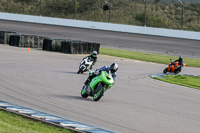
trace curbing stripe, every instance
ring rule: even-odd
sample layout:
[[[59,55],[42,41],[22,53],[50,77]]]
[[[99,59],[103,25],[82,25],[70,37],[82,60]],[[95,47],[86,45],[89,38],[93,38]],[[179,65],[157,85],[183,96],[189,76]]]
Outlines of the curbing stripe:
[[[75,129],[85,131],[89,131],[94,130],[92,128],[82,127],[78,128]]]
[[[163,73],[159,74],[154,74],[150,76],[153,78],[162,78],[166,75],[178,75],[191,76],[200,76],[200,75],[193,75],[185,74],[181,74],[167,73],[165,74]]]
[[[74,127],[78,128],[83,127],[88,127],[90,126],[86,126],[81,124],[76,123],[72,123],[70,124],[61,124],[64,126]]]
[[[87,130],[86,132],[99,133],[107,133],[107,132],[99,130]]]
[[[32,117],[34,117],[48,120],[56,120],[61,118],[51,116],[49,115],[32,115]]]
[[[52,115],[42,112],[41,112],[28,108],[16,105],[3,101],[0,100],[0,109],[4,109],[13,113],[17,112],[22,115],[22,114],[24,114],[23,116],[30,118],[31,117],[33,119],[37,119],[41,121],[45,122],[49,124],[56,125],[56,126],[68,128],[69,130],[73,130],[83,133],[81,132],[92,133],[113,133],[115,132],[99,128],[89,125],[74,121],[65,119],[57,116]]]
[[[32,111],[20,110],[19,113],[27,114],[31,114],[36,112]]]
[[[11,105],[6,103],[1,102],[3,103],[0,102],[0,106],[2,107],[6,107]]]

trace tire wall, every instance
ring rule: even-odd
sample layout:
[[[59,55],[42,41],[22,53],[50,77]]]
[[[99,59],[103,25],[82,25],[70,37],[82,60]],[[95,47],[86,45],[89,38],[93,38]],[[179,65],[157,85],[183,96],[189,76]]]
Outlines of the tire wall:
[[[91,42],[87,42],[76,40],[67,40],[57,39],[53,39],[47,38],[49,39],[44,39],[43,48],[43,50],[58,52],[70,54],[89,54],[93,51],[95,50],[96,51],[99,53],[100,44],[98,43]]]
[[[43,42],[46,37],[40,36],[34,36],[34,44],[33,48],[43,48]]]
[[[7,43],[11,46],[23,47],[38,48],[42,48],[43,46],[43,42],[45,37],[32,35],[25,35],[13,34],[9,36],[9,43]]]
[[[63,40],[61,43],[61,52],[64,53],[71,54],[72,53],[70,47],[70,41],[72,40]]]
[[[11,46],[15,46],[19,47],[20,37],[20,35],[12,35],[10,36],[9,45]]]
[[[89,54],[93,51],[97,51],[99,53],[100,44],[95,42],[87,42],[79,40],[61,39],[55,39],[41,36],[33,35],[22,35],[15,33],[17,32],[0,31],[0,44],[9,44],[10,46],[23,47],[36,48],[48,51],[58,52],[70,54]]]
[[[0,31],[0,44],[9,44],[9,40],[11,34],[12,35],[17,34],[15,32],[5,31]]]

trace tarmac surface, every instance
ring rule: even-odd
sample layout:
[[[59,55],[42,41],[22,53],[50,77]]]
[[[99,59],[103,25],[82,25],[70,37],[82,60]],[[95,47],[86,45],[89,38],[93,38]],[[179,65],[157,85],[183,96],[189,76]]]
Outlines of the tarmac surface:
[[[149,75],[162,73],[163,70],[167,65],[138,61],[101,55],[98,56],[98,61],[94,67],[95,69],[105,65],[109,65],[113,62],[117,62],[119,65],[118,75],[116,79],[116,83],[110,88],[98,102],[94,102],[91,97],[85,99],[81,97],[80,93],[84,82],[88,76],[88,72],[81,74],[76,74],[80,62],[85,55],[73,55],[30,49],[30,52],[27,52],[27,48],[12,47],[7,45],[0,45],[0,100],[5,101],[23,106],[51,114],[90,124],[102,128],[121,133],[199,133],[200,129],[200,92],[199,90],[172,84],[152,79]],[[185,66],[182,70],[181,74],[193,74],[195,75],[200,73],[200,69]],[[16,24],[16,29],[21,29],[17,26]]]
[[[58,26],[39,24],[19,22],[14,21],[10,21],[0,20],[0,31],[12,31],[16,32],[20,34],[37,35],[49,37],[57,39],[69,39],[87,41],[97,42],[101,44],[101,46],[111,48],[115,48],[143,52],[160,54],[167,55],[180,56],[200,59],[200,51],[199,53],[200,45],[200,41],[194,40],[180,39],[164,37],[152,36],[147,35],[133,34],[116,32],[96,30],[77,28]]]

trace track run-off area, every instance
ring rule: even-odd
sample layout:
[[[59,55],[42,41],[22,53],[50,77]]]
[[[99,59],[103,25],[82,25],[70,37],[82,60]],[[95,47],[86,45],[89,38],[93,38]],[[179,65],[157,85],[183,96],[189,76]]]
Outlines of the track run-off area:
[[[0,44],[0,100],[8,102],[65,118],[85,123],[116,132],[125,133],[199,133],[200,129],[200,92],[199,90],[160,81],[150,78],[151,74],[161,74],[163,70],[167,65],[120,58],[102,55],[98,55],[98,60],[93,69],[94,70],[105,65],[109,65],[114,62],[118,63],[119,67],[117,74],[116,83],[104,95],[98,102],[94,102],[91,97],[85,99],[81,97],[80,93],[84,82],[88,76],[88,72],[81,74],[75,74],[78,70],[79,64],[85,55],[74,55],[31,49],[29,53],[26,48],[14,47]],[[17,22],[0,20],[0,30],[5,31],[12,31],[21,34],[39,35],[59,39],[72,39],[86,41],[93,41],[103,44],[100,46],[107,47],[125,49],[146,52],[171,55],[187,57],[200,59],[199,45],[199,41],[150,36],[122,33],[84,29],[56,26]],[[180,74],[200,75],[200,69],[185,66]]]

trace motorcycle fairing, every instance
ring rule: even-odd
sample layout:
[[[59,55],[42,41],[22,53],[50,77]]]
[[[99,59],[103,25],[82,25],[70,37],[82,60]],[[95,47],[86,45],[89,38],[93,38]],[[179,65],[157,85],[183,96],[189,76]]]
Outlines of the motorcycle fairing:
[[[105,71],[102,71],[101,75],[98,76],[93,78],[90,84],[91,89],[94,91],[95,86],[100,82],[102,82],[107,85],[107,86],[106,90],[111,87],[109,86],[111,85],[115,82],[114,81],[110,73],[109,74]]]

